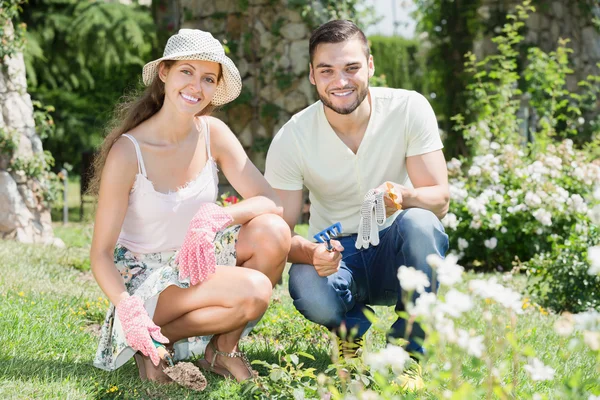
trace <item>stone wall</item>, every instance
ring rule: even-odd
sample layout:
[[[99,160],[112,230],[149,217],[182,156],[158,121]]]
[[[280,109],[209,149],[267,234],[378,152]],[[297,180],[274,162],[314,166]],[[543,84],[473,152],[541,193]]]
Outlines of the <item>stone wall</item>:
[[[230,105],[225,106],[217,115],[225,121],[237,136],[257,167],[263,172],[266,151],[272,137],[291,116],[316,100],[316,94],[308,79],[308,40],[310,32],[299,11],[289,9],[284,3],[265,0],[249,0],[249,4],[236,0],[181,0],[183,20],[179,28],[196,28],[210,32],[230,49],[230,56],[240,71],[243,81],[243,92],[239,99]]]
[[[589,1],[557,0],[539,0],[534,2],[537,11],[530,16],[526,23],[524,44],[538,47],[545,52],[554,51],[557,47],[559,38],[570,38],[569,47],[574,50],[570,56],[571,66],[574,72],[567,78],[567,86],[570,91],[578,91],[577,82],[583,80],[589,75],[599,75],[600,71],[596,64],[600,62],[600,33],[592,21],[593,14],[600,18],[600,4],[594,8],[585,4]],[[515,3],[520,5],[520,1],[508,0],[483,0],[482,5],[479,9],[479,14],[491,24],[498,20],[509,11],[514,10]],[[479,59],[486,55],[496,52],[496,45],[488,37],[475,42],[475,53]]]
[[[18,137],[18,148],[10,152],[4,152],[0,148],[0,239],[15,239],[22,242],[37,243],[54,243],[49,209],[44,205],[39,184],[34,180],[29,179],[22,171],[9,171],[11,162],[15,157],[28,158],[43,152],[41,140],[36,133],[31,100],[27,90],[25,70],[25,66],[22,53],[18,53],[13,57],[3,60],[0,70],[0,130]],[[11,21],[8,27],[12,29]]]

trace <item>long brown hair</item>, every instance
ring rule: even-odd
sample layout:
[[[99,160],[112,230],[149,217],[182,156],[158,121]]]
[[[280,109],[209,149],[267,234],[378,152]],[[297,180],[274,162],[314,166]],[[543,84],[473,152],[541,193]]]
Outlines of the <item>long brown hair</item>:
[[[97,195],[99,191],[101,176],[107,157],[115,142],[125,133],[133,129],[157,113],[163,106],[165,95],[165,84],[157,76],[150,85],[140,94],[135,93],[132,95],[125,96],[121,103],[116,106],[112,120],[108,126],[107,130],[108,132],[93,162],[93,174],[88,189],[88,194],[93,195]],[[199,112],[196,116],[209,115],[213,112],[215,107],[210,104]],[[165,68],[169,69],[177,62],[174,60],[165,60],[160,63],[164,64]],[[220,68],[218,83],[222,78],[222,68]]]

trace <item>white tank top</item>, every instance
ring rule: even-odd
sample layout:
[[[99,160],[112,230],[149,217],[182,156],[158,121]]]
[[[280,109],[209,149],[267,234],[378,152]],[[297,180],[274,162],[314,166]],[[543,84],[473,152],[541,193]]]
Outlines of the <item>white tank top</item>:
[[[138,143],[132,135],[122,134],[134,143],[138,164],[138,172],[129,196],[128,208],[117,243],[136,253],[152,253],[177,250],[182,244],[190,222],[202,203],[215,202],[218,194],[218,169],[210,151],[210,134],[208,122],[204,118],[200,118],[203,128],[207,152],[207,162],[196,178],[174,192],[164,193],[156,191],[152,182],[148,180],[142,154]]]

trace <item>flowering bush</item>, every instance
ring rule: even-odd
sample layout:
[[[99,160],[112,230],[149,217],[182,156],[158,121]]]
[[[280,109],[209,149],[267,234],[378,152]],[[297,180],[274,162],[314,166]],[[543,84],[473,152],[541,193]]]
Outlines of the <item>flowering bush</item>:
[[[539,112],[540,123],[523,129],[524,121],[518,118],[521,111],[520,77],[517,71],[517,46],[524,38],[518,33],[532,8],[527,0],[509,20],[498,37],[492,39],[498,46],[499,53],[479,62],[472,53],[467,55],[466,71],[473,74],[473,82],[468,87],[471,93],[470,107],[477,120],[468,123],[461,114],[454,118],[469,146],[471,153],[471,159],[452,159],[448,164],[451,195],[450,212],[443,221],[451,240],[451,248],[457,251],[465,265],[510,270],[515,260],[527,261],[537,254],[551,252],[553,244],[568,238],[573,230],[582,236],[590,229],[588,210],[600,201],[600,196],[593,197],[594,188],[600,185],[600,160],[594,160],[594,153],[600,146],[600,134],[584,149],[577,149],[567,135],[577,133],[585,123],[581,110],[589,107],[581,101],[595,99],[595,88],[585,95],[571,94],[564,87],[569,71],[567,42],[561,41],[556,52],[547,54],[538,49],[529,51],[527,72],[525,76],[533,108]],[[590,77],[581,86],[590,88],[599,77]],[[526,146],[527,137],[533,137]]]
[[[600,201],[593,196],[594,185],[600,184],[600,165],[586,162],[586,153],[573,147],[572,141],[567,139],[557,145],[549,144],[544,152],[531,150],[528,154],[511,144],[501,145],[497,142],[481,139],[479,149],[487,148],[487,154],[475,156],[464,172],[463,164],[455,158],[448,163],[451,195],[451,212],[442,220],[451,239],[451,248],[456,249],[466,264],[475,265],[485,264],[490,267],[510,268],[515,258],[526,262],[536,254],[550,252],[554,243],[569,237],[572,233],[584,236],[588,234],[591,223],[588,214],[589,208]]]
[[[282,357],[282,365],[255,361],[254,364],[266,366],[269,371],[246,385],[246,393],[257,399],[276,398],[315,399],[417,399],[424,398],[447,399],[496,398],[541,399],[561,398],[595,400],[600,393],[600,312],[594,311],[553,317],[539,307],[534,307],[518,293],[500,282],[513,280],[511,273],[502,275],[502,279],[478,277],[464,283],[464,268],[457,264],[455,255],[443,260],[436,256],[431,256],[427,259],[434,271],[434,280],[430,281],[412,267],[403,267],[398,271],[407,310],[403,315],[409,320],[409,330],[414,322],[418,321],[427,334],[424,344],[425,354],[417,365],[398,343],[388,344],[385,348],[364,353],[362,358],[336,361],[324,372],[315,376],[314,368],[304,368],[300,357],[288,354]],[[521,327],[524,320],[540,317],[554,319],[554,332],[523,331]],[[543,335],[557,336],[562,345],[537,354],[529,343],[533,340],[544,340]],[[385,331],[386,322],[372,315],[373,329]],[[423,289],[440,285],[439,295],[428,293]],[[414,377],[422,373],[425,385],[416,385]],[[410,301],[414,291],[422,293],[415,302]],[[578,366],[571,364],[576,353]],[[299,353],[305,359],[311,359],[310,355]]]

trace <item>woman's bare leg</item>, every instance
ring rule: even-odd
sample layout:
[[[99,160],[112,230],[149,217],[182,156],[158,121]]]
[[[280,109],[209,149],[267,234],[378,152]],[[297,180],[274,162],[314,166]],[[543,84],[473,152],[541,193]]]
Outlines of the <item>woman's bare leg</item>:
[[[173,343],[183,338],[220,333],[215,344],[218,350],[228,352],[237,351],[237,343],[247,323],[261,316],[267,309],[272,289],[270,281],[262,274],[256,271],[234,267],[217,266],[216,272],[203,282],[187,289],[172,286],[166,289],[160,294],[153,321],[161,327],[161,332]],[[247,379],[249,374],[241,359],[218,357],[215,363],[227,369],[239,380]],[[149,379],[157,380],[161,378],[161,371],[154,368],[149,360],[144,360]]]
[[[268,277],[274,286],[281,278],[286,262],[291,243],[290,229],[286,222],[279,216],[272,214],[263,214],[253,219],[241,227],[236,245],[237,261],[238,265],[244,267],[260,271]]]

